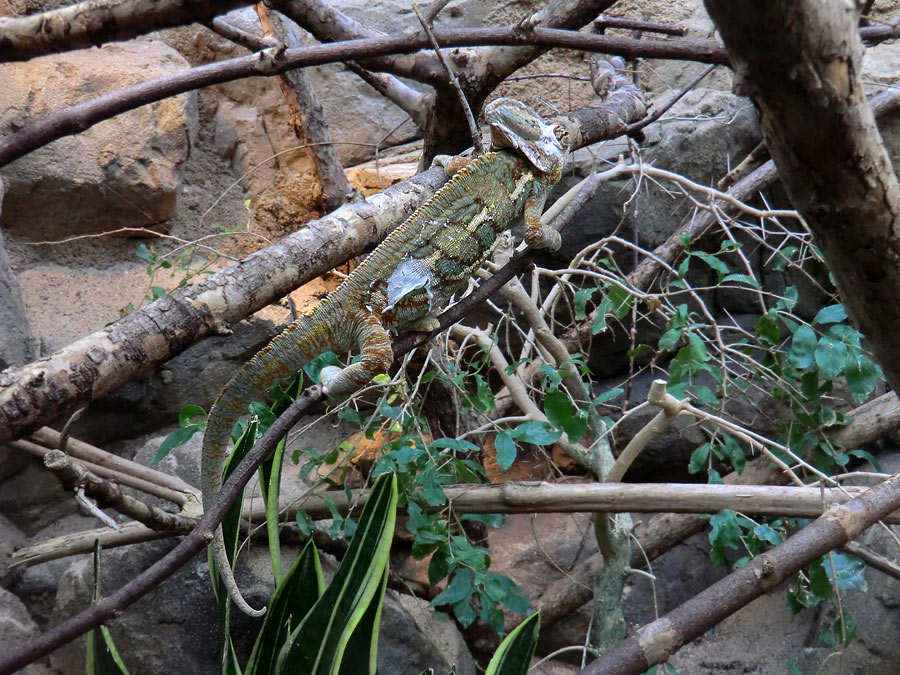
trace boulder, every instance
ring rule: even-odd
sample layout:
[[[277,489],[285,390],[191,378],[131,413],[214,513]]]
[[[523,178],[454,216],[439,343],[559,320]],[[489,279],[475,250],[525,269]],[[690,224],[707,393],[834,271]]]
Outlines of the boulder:
[[[8,186],[0,225],[34,240],[59,239],[68,236],[132,226],[158,225],[173,217],[181,178],[181,170],[197,132],[196,94],[188,93],[135,109],[100,123],[77,135],[64,137],[9,164],[1,170]],[[27,62],[0,64],[0,72],[5,84],[0,97],[0,135],[6,135],[64,109],[122,87],[184,70],[188,64],[180,54],[161,42],[144,39],[33,59]]]

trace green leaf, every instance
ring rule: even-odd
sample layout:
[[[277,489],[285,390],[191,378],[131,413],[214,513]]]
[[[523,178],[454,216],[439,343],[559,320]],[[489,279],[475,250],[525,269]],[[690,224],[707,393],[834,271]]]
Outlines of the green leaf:
[[[624,389],[620,388],[612,388],[601,394],[594,399],[591,405],[595,407],[600,404],[605,403],[619,396],[624,393]]]
[[[808,573],[810,590],[818,599],[825,599],[831,596],[833,589],[832,582],[828,574],[825,569],[824,561],[825,557],[820,557],[810,564]]]
[[[710,442],[705,442],[696,448],[691,455],[688,468],[690,474],[695,474],[705,468],[709,456],[710,448]]]
[[[867,592],[867,584],[864,576],[865,564],[862,560],[851,555],[839,552],[832,552],[829,556],[825,556],[824,565],[826,573],[831,580],[836,580],[839,590],[854,590],[862,592]],[[832,570],[832,559],[834,563],[834,570]]]
[[[310,536],[315,529],[315,524],[305,511],[298,509],[295,519],[301,533],[306,537]]]
[[[839,323],[843,321],[847,318],[845,310],[842,304],[835,304],[821,308],[814,318],[813,323],[825,324],[830,323]]]
[[[796,331],[793,336],[790,349],[788,353],[788,360],[795,368],[804,369],[808,367],[813,363],[817,342],[816,334],[808,325],[801,325]]]
[[[660,350],[669,351],[673,350],[678,344],[681,338],[682,333],[681,329],[671,328],[659,338],[658,345]]]
[[[855,449],[848,452],[849,455],[868,461],[877,472],[884,473],[884,472],[876,458],[868,451],[861,449]]]
[[[302,367],[303,371],[308,375],[312,382],[318,383],[322,368],[329,366],[335,366],[339,367],[342,365],[334,352],[328,351],[318,356],[310,361]]]
[[[459,569],[453,576],[445,589],[439,593],[431,602],[431,606],[436,607],[447,604],[457,604],[468,599],[474,589],[472,572],[466,569]]]
[[[726,263],[720,259],[708,253],[702,252],[694,252],[692,255],[706,263],[710,267],[717,273],[719,283],[723,281],[724,276],[728,274],[728,267]]]
[[[274,675],[279,651],[293,630],[314,605],[325,590],[325,583],[317,551],[311,539],[301,552],[276,589],[269,602],[263,625],[258,634],[245,670],[246,675]]]
[[[710,517],[711,530],[709,534],[709,540],[711,545],[710,558],[717,566],[725,563],[727,550],[740,548],[741,529],[734,511],[724,510]]]
[[[847,358],[847,347],[843,342],[837,341],[828,336],[825,336],[819,339],[814,355],[815,361],[825,379],[833,379],[839,375],[843,369]]]
[[[780,334],[775,319],[774,314],[771,310],[769,313],[761,316],[754,326],[754,331],[761,343],[765,346],[772,347],[776,346],[780,339]]]
[[[733,273],[727,275],[722,279],[722,283],[733,282],[750,286],[756,288],[760,288],[760,284],[754,277],[744,274]]]
[[[611,310],[614,316],[619,319],[625,318],[630,312],[635,298],[625,289],[620,286],[613,284],[609,284],[605,289],[605,293],[611,304]]]
[[[136,248],[136,256],[140,259],[148,263],[152,262],[152,256],[147,246],[143,243],[139,243]]]
[[[495,447],[498,464],[503,471],[507,470],[511,467],[517,456],[517,447],[508,430],[501,430],[495,438]]]
[[[557,441],[563,433],[560,430],[554,429],[545,422],[526,422],[517,426],[514,431],[515,437],[524,442],[536,445],[550,445]]]
[[[773,259],[773,270],[780,272],[784,271],[787,265],[798,251],[800,249],[795,246],[789,246],[783,248],[777,252],[777,256]]]
[[[206,421],[207,413],[201,406],[189,404],[182,407],[179,413],[179,427],[186,427],[192,425],[204,425]]]
[[[382,603],[381,591],[395,525],[397,497],[397,476],[386,472],[377,478],[362,514],[355,534],[329,586],[291,634],[278,656],[277,669],[278,673],[297,672],[312,675],[330,675],[338,670],[353,631],[369,610],[371,602]]]
[[[526,675],[529,669],[531,659],[537,644],[540,622],[540,614],[536,612],[519,624],[503,641],[498,648],[487,667],[484,675]]]
[[[576,291],[573,296],[573,300],[575,311],[575,318],[580,321],[584,319],[586,315],[586,305],[590,300],[592,296],[599,288],[596,287],[592,288],[587,288]]]
[[[866,356],[857,352],[849,356],[845,365],[843,373],[852,395],[858,400],[863,400],[873,392],[878,382],[880,370],[876,364]]]
[[[778,545],[782,542],[782,538],[781,534],[768,525],[764,524],[757,524],[753,530],[754,534],[760,539],[774,546]]]
[[[157,452],[150,461],[150,465],[154,466],[163,459],[175,448],[185,444],[199,431],[203,430],[203,425],[190,425],[190,426],[177,428],[164,439]]]
[[[102,625],[88,632],[86,650],[86,669],[87,675],[128,675],[128,671],[117,650],[107,627]],[[99,540],[95,538],[93,553],[93,573],[94,577],[92,597],[92,605],[98,602],[101,594],[100,585],[101,549]]]
[[[566,429],[573,416],[573,407],[567,395],[559,391],[555,391],[547,394],[544,399],[544,410],[550,423],[559,429]]]
[[[737,442],[732,436],[725,434],[723,437],[724,446],[727,452],[728,458],[731,464],[740,476],[746,464],[746,458],[743,450]]]
[[[604,298],[596,309],[594,321],[593,321],[591,330],[592,336],[607,331],[606,315],[612,311],[612,301],[608,298]]]

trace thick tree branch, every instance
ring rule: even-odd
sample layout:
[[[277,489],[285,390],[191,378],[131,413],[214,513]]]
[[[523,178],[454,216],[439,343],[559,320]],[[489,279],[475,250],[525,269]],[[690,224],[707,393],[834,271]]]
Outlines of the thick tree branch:
[[[247,0],[85,0],[87,1],[38,14],[14,17],[0,17],[0,62],[20,61],[47,54],[100,45],[106,42],[130,39],[156,30],[210,19],[238,7],[250,4]]]
[[[900,291],[900,187],[865,97],[861,74],[864,48],[858,35],[856,3],[849,0],[798,0],[788,3],[759,3],[748,0],[706,0],[706,5],[736,65],[736,88],[752,97],[759,110],[765,140],[793,204],[806,221],[835,280],[848,313],[865,336],[894,390],[900,389],[900,353],[895,346],[900,329],[900,312],[894,310]]]
[[[818,519],[773,549],[758,556],[725,578],[711,586],[656,621],[643,627],[626,640],[604,654],[580,672],[586,675],[639,675],[655,664],[664,662],[681,647],[702,634],[761,595],[775,588],[798,570],[829,551],[842,546],[900,506],[900,476],[895,476],[844,505],[832,506]]]
[[[322,189],[321,207],[328,212],[346,203],[354,191],[347,179],[332,140],[322,107],[305,69],[292,69],[279,74],[277,78],[290,111],[291,125],[297,138],[308,146],[307,151],[314,167],[315,174]],[[269,9],[260,1],[255,6],[266,37],[274,39],[286,48],[299,48],[302,44],[293,26],[278,12]]]

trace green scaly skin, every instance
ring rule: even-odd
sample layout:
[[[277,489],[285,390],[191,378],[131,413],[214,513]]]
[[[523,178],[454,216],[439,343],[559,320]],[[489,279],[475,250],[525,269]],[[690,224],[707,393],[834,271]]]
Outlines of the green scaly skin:
[[[231,430],[250,402],[258,399],[268,387],[288,376],[325,351],[344,353],[357,348],[361,353],[359,361],[345,368],[326,367],[320,376],[328,400],[341,401],[366,386],[373,377],[389,370],[393,357],[389,332],[428,331],[437,326],[436,316],[491,254],[497,238],[521,213],[525,220],[525,240],[533,247],[554,250],[560,246],[559,234],[539,222],[548,191],[559,178],[569,146],[568,132],[561,126],[547,124],[526,105],[511,99],[499,99],[488,106],[485,113],[492,127],[493,150],[469,162],[440,190],[388,236],[312,314],[298,319],[248,362],[221,392],[210,412],[203,443],[201,480],[204,509],[210,507],[221,489]],[[231,598],[244,613],[260,617],[266,609],[252,610],[240,593],[225,551],[222,529],[219,525],[210,546],[218,571]]]

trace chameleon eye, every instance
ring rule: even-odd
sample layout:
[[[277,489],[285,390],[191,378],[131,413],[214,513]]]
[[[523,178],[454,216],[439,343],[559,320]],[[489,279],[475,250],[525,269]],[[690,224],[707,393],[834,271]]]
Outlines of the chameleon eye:
[[[571,143],[571,138],[570,134],[568,130],[565,126],[559,124],[555,124],[553,129],[553,133],[560,142],[566,146],[569,146]]]

